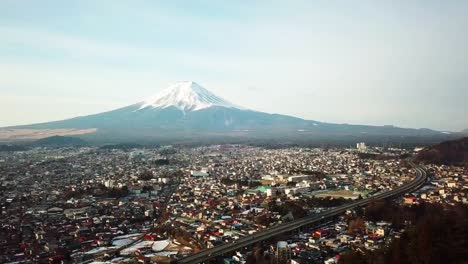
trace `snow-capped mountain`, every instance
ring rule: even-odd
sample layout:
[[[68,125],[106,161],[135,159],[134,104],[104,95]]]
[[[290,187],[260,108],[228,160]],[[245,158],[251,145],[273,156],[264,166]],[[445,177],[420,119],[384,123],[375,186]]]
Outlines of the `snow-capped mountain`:
[[[193,81],[181,81],[183,82],[178,82],[171,85],[166,89],[159,93],[142,102],[139,110],[147,108],[160,108],[162,109],[170,107],[175,107],[183,111],[196,111],[215,106],[230,108],[237,108],[242,109],[242,108],[231,103],[224,99],[217,96]]]
[[[167,140],[171,141],[186,140],[193,141],[198,139],[229,138],[294,138],[302,140],[328,138],[396,137],[399,141],[402,137],[429,136],[448,136],[442,133],[427,129],[408,129],[391,126],[370,126],[326,123],[277,114],[271,114],[240,107],[212,93],[193,81],[186,81],[172,84],[166,89],[152,97],[135,104],[108,112],[45,123],[14,127],[9,129],[91,129],[96,132],[88,137],[101,140],[126,141],[131,140],[152,141]]]

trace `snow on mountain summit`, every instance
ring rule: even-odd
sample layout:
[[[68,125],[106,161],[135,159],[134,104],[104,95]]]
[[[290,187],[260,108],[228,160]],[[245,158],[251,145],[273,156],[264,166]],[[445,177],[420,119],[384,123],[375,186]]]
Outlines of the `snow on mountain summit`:
[[[193,81],[184,81],[182,82],[178,82],[171,85],[166,89],[142,102],[140,109],[151,107],[152,108],[167,108],[173,106],[183,111],[195,111],[215,106],[219,106],[231,108],[241,108],[217,96]]]

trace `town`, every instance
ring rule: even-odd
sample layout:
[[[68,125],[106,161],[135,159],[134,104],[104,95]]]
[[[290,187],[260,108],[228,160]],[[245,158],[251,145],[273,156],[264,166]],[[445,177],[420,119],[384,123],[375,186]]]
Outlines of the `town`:
[[[13,152],[0,152],[0,225],[0,263],[170,263],[203,250],[231,242],[277,225],[312,215],[343,204],[390,190],[412,180],[416,173],[406,160],[419,149],[369,147],[359,142],[356,147],[344,148],[270,148],[247,145],[218,145],[198,147],[167,146],[157,147],[124,146],[42,148]],[[337,263],[344,252],[376,250],[401,234],[406,226],[371,217],[370,210],[350,210],[338,218],[321,225],[270,239],[262,247],[248,248],[223,257],[223,263]],[[394,201],[393,206],[410,207],[421,202],[450,204],[467,203],[466,189],[468,172],[466,168],[440,165],[431,165],[426,168],[431,176],[423,188]]]

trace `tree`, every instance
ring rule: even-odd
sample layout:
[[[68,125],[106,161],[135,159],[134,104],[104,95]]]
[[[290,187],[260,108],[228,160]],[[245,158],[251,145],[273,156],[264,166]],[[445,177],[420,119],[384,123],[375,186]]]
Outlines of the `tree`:
[[[365,223],[364,219],[363,219],[359,217],[359,218],[354,219],[349,222],[348,227],[348,233],[352,234],[355,233],[363,233],[365,229]]]
[[[154,176],[152,172],[148,170],[143,171],[145,172],[140,173],[139,178],[140,180],[145,181],[151,180]]]
[[[400,221],[404,222],[406,220],[414,217],[413,225],[407,227],[399,239],[394,239],[388,247],[384,247],[375,251],[367,251],[362,254],[358,252],[349,252],[343,255],[339,263],[399,263],[406,264],[465,263],[468,258],[468,253],[466,249],[468,246],[468,227],[468,205],[457,204],[453,206],[423,203],[417,206],[409,208],[400,208]],[[349,226],[361,225],[357,222],[351,222]],[[380,207],[380,210],[386,210],[388,207]],[[378,211],[375,215],[379,215]],[[380,215],[384,215],[381,211]],[[363,257],[365,262],[362,262]]]

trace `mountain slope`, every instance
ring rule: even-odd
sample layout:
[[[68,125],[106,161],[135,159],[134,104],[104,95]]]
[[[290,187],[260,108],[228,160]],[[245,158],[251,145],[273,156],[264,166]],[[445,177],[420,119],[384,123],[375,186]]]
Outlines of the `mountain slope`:
[[[424,149],[417,154],[416,160],[420,162],[426,163],[445,164],[449,165],[464,164],[468,164],[468,137],[466,137],[461,139],[443,142],[437,145],[430,147]]]
[[[277,114],[272,114],[246,109],[215,95],[193,81],[175,83],[160,93],[141,102],[125,107],[111,111],[92,115],[73,118],[65,120],[17,127],[15,128],[42,129],[56,129],[67,128],[80,129],[97,128],[96,134],[102,137],[109,137],[117,135],[121,138],[131,137],[136,138],[171,138],[203,136],[207,137],[220,136],[289,137],[321,137],[350,136],[358,137],[369,136],[419,137],[424,136],[444,136],[439,132],[427,129],[408,129],[389,126],[371,126],[325,123]]]

